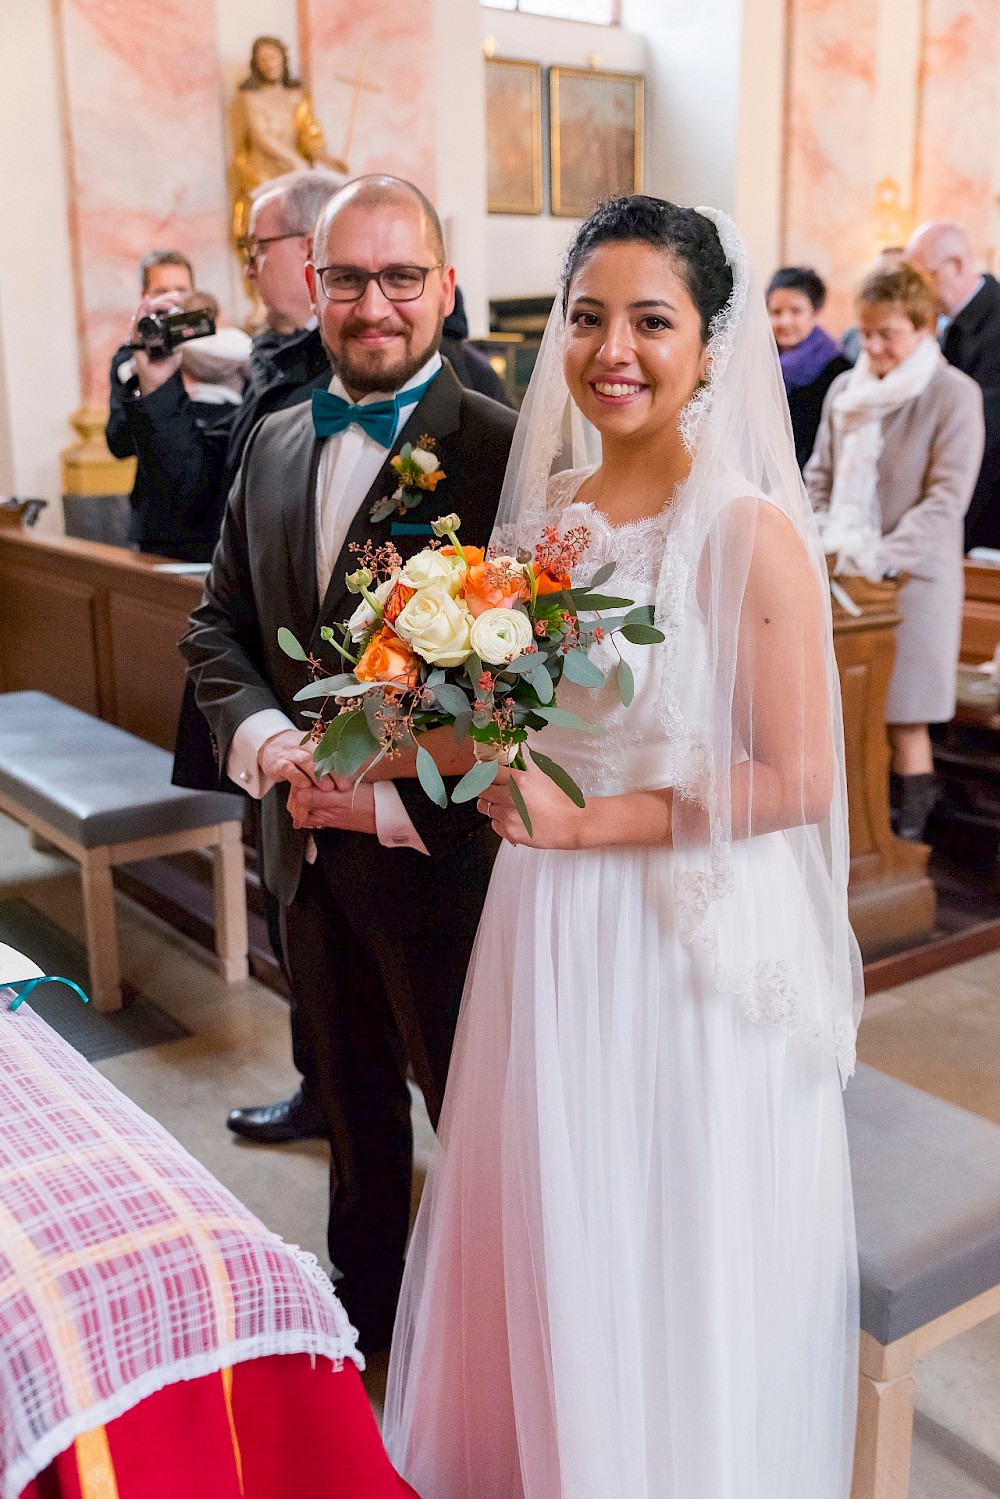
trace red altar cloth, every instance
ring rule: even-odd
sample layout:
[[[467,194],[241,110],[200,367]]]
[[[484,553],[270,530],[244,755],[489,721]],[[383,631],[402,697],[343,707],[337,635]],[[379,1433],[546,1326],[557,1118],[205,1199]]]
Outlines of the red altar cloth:
[[[412,1489],[390,1468],[357,1369],[351,1362],[338,1369],[326,1358],[297,1354],[263,1358],[238,1364],[233,1369],[228,1401],[225,1373],[173,1384],[153,1394],[105,1426],[82,1436],[29,1484],[20,1499],[179,1499],[339,1499],[417,1499]]]

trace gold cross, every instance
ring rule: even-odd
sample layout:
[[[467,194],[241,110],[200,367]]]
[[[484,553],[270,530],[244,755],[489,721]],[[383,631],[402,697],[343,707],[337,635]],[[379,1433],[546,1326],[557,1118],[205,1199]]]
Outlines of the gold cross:
[[[353,87],[353,92],[341,158],[344,163],[348,163],[361,92],[376,94],[382,93],[382,89],[366,82],[366,76],[369,53],[367,50],[362,56],[356,77],[352,78],[336,74],[334,80]]]

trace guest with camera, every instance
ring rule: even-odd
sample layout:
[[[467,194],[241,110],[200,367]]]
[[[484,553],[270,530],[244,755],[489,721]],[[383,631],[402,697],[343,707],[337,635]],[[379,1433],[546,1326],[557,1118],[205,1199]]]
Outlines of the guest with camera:
[[[984,425],[981,394],[973,381],[945,361],[935,339],[935,297],[923,275],[904,262],[895,269],[870,272],[857,291],[857,309],[863,352],[856,367],[834,381],[827,396],[815,448],[803,476],[829,553],[838,553],[846,569],[875,578],[901,574],[895,662],[886,705],[887,730],[891,751],[890,814],[897,836],[920,841],[936,795],[929,724],[947,721],[954,715],[963,598],[962,527],[982,457]]]
[[[158,358],[136,352],[137,390],[124,402],[124,417],[130,439],[149,483],[151,526],[157,537],[189,548],[192,560],[211,560],[227,495],[238,468],[247,438],[261,416],[308,399],[313,388],[328,381],[328,367],[311,308],[304,272],[316,218],[342,180],[334,173],[315,169],[293,172],[267,183],[254,194],[248,234],[241,243],[247,279],[256,286],[266,312],[266,325],[253,341],[249,382],[242,403],[209,427],[202,423],[184,386],[180,348]],[[140,307],[140,313],[163,311],[163,303]]]

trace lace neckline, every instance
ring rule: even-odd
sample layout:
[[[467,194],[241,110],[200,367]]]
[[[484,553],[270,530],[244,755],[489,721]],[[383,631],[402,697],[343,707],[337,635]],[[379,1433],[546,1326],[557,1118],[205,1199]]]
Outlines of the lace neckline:
[[[579,498],[579,491],[585,481],[595,473],[597,465],[584,469],[568,471],[556,478],[562,479],[565,487],[563,505],[572,505],[587,510],[599,528],[611,536],[624,536],[641,534],[648,530],[655,530],[666,525],[675,511],[680,485],[671,499],[657,513],[631,521],[615,522],[590,502]]]

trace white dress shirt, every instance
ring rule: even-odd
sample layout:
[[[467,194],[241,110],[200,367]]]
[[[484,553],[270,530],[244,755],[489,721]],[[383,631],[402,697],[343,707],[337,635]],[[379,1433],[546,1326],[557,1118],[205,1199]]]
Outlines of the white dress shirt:
[[[352,521],[386,460],[387,450],[354,423],[326,440],[318,467],[315,512],[316,567],[318,599],[322,605]],[[261,775],[258,754],[271,738],[296,726],[280,709],[265,709],[251,715],[236,728],[225,767],[230,778],[256,800],[262,798],[275,784]],[[375,781],[374,785],[376,830],[380,843],[387,846],[410,847],[426,854],[427,850],[407,813],[392,781]],[[429,381],[441,367],[441,356],[436,352],[401,389],[402,393]],[[351,400],[337,374],[329,384],[330,393]],[[392,441],[415,408],[411,405],[401,410]],[[359,405],[392,398],[390,393],[374,393],[363,398]]]

